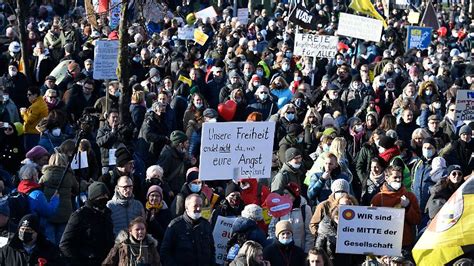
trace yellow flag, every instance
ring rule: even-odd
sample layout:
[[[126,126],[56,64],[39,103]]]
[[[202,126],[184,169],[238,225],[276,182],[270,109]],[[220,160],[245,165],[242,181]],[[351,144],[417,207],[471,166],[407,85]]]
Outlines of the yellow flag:
[[[209,37],[209,36],[200,30],[196,29],[194,32],[194,36],[195,42],[196,42],[202,46],[204,45]]]
[[[178,80],[183,82],[184,83],[185,83],[189,86],[191,86],[192,82],[192,80],[182,75],[179,75]]]
[[[370,1],[371,0],[352,0],[351,5],[350,3],[349,7],[356,11],[370,16],[383,22],[384,28],[388,26],[386,22],[382,16],[376,11],[373,5]]]

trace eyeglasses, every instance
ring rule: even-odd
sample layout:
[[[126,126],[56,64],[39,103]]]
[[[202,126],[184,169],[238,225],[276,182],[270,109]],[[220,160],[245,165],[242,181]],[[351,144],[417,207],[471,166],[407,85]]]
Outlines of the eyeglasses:
[[[133,188],[133,185],[126,185],[124,186],[118,186],[121,188],[125,189],[129,189]]]

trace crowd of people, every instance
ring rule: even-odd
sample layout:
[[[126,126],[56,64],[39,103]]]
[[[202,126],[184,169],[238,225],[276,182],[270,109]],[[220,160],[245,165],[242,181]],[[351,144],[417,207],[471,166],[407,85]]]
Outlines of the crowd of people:
[[[210,6],[212,1],[185,0],[181,2],[165,1],[130,1],[128,60],[130,79],[127,85],[114,80],[94,80],[94,48],[97,40],[118,40],[120,33],[109,21],[107,12],[91,18],[79,1],[28,1],[27,20],[20,24],[14,1],[0,1],[0,225],[0,265],[217,265],[213,233],[218,217],[236,217],[223,260],[225,265],[319,265],[414,265],[411,250],[428,225],[451,196],[470,176],[474,168],[472,135],[474,123],[456,118],[456,91],[474,89],[474,25],[468,3],[434,4],[440,29],[434,29],[428,49],[405,49],[409,10],[392,8],[386,18],[387,25],[378,43],[340,36],[334,58],[313,58],[294,54],[295,32],[308,31],[289,21],[292,6],[286,1],[272,1],[271,7],[249,4],[249,21],[244,25],[237,19],[235,8],[247,7],[245,1],[219,1],[216,17],[196,18],[194,13]],[[272,176],[267,179],[248,178],[225,181],[202,181],[199,173],[214,169],[199,169],[203,123],[225,123],[231,121],[254,123],[273,121],[275,125],[272,165]],[[405,209],[401,255],[397,257],[344,254],[336,252],[339,205],[381,206]],[[317,35],[337,35],[340,12],[353,13],[346,1],[305,1],[307,10],[318,19]],[[289,213],[280,217],[269,217],[265,199],[273,192],[288,196],[293,204]],[[210,37],[203,43],[178,39],[178,29],[185,26],[200,30]],[[51,71],[63,63],[65,76],[51,75]],[[231,101],[234,108],[229,116],[221,106]],[[20,26],[25,23],[26,37],[20,42]],[[377,0],[374,6],[382,15],[384,6]],[[474,258],[474,254],[465,254],[463,260]],[[416,8],[423,10],[427,3],[419,3]],[[29,65],[24,65],[23,57],[28,57]]]

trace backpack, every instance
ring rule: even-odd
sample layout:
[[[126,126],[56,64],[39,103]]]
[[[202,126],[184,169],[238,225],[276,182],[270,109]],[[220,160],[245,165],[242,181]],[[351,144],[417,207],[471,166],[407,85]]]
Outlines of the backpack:
[[[19,191],[14,191],[8,195],[8,202],[10,210],[10,215],[9,219],[13,221],[16,224],[18,224],[22,217],[30,213],[32,213],[31,212],[29,204],[29,196],[27,195],[32,192],[31,191],[27,194],[28,193],[17,192]]]

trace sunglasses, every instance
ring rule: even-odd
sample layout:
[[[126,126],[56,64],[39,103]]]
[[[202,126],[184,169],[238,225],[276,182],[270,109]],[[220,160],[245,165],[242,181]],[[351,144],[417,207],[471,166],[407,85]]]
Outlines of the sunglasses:
[[[462,172],[458,171],[455,171],[451,172],[451,175],[454,176],[462,176],[463,175]]]

